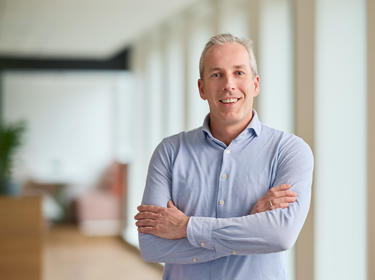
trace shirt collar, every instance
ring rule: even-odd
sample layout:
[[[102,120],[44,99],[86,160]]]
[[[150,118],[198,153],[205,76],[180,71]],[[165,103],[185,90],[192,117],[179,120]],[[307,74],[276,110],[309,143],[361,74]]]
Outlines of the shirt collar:
[[[254,131],[256,136],[259,136],[261,132],[261,127],[262,129],[261,123],[259,120],[257,112],[253,109],[253,116],[251,121],[245,129],[239,134],[241,135],[243,134],[245,130],[249,132]],[[206,133],[211,137],[213,137],[211,133],[209,125],[209,122],[210,118],[208,113],[204,120],[202,128],[202,131]]]

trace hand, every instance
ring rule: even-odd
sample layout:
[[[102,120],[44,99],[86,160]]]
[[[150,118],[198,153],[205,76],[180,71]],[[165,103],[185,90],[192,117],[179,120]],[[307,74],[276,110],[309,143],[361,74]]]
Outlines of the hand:
[[[171,199],[168,203],[167,208],[163,207],[156,206],[150,205],[141,205],[137,207],[138,213],[134,218],[137,220],[136,225],[138,228],[138,232],[147,234],[151,234],[162,238],[169,239],[176,239],[185,238],[187,235],[187,225],[190,218],[187,216],[175,206]]]
[[[262,198],[259,199],[251,210],[250,214],[254,214],[262,212],[269,210],[273,210],[279,208],[286,208],[290,205],[288,204],[296,201],[296,193],[288,189],[291,187],[288,183],[271,188]]]

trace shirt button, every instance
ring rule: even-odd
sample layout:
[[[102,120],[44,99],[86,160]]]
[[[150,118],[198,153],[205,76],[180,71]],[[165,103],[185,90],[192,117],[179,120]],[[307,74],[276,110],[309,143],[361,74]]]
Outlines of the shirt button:
[[[225,172],[222,176],[223,179],[226,179],[227,178],[227,174]]]
[[[224,200],[220,200],[219,204],[220,202],[220,205],[224,205]]]
[[[201,247],[204,247],[206,245],[204,244],[206,243],[202,242],[200,243]]]
[[[237,253],[234,249],[232,252],[233,255],[236,255]]]
[[[193,262],[196,263],[197,262],[197,258],[193,258]]]
[[[230,150],[226,150],[226,154],[230,154],[231,151]]]

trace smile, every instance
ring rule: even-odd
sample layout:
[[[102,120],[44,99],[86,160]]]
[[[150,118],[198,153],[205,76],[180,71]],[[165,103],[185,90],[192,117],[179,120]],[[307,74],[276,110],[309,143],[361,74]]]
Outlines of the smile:
[[[218,100],[222,103],[227,104],[232,104],[238,102],[238,100],[241,98],[226,98],[228,99],[224,99]]]

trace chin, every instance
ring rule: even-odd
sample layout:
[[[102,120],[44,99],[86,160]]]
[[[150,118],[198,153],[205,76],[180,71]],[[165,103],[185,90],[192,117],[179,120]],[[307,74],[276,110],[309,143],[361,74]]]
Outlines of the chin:
[[[226,124],[237,124],[243,122],[247,122],[251,119],[252,113],[251,111],[248,115],[247,113],[246,116],[244,114],[236,113],[229,113],[223,114],[222,119]]]
[[[240,118],[237,116],[225,116],[222,118],[223,122],[225,122],[227,124],[233,124],[241,122],[241,118]]]

